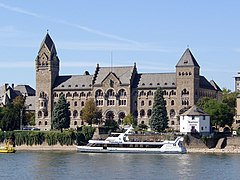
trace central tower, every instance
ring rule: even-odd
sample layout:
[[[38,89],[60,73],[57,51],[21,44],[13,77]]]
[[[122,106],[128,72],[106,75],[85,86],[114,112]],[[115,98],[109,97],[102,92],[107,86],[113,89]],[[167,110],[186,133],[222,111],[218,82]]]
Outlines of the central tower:
[[[176,82],[178,103],[177,108],[178,106],[178,111],[183,108],[188,106],[192,106],[197,102],[198,98],[198,94],[200,77],[199,70],[200,72],[200,67],[191,52],[189,48],[188,47],[178,62],[176,66]]]
[[[51,121],[53,106],[53,100],[52,91],[54,83],[56,78],[59,74],[59,61],[54,43],[48,33],[47,33],[44,39],[41,44],[38,54],[35,61],[36,73],[36,85],[35,114],[35,120],[36,126],[40,128],[42,130],[50,130],[51,128]]]

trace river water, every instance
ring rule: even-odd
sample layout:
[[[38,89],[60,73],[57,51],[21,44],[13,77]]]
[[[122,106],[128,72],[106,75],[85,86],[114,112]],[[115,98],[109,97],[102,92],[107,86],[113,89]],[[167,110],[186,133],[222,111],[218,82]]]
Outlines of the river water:
[[[157,179],[189,179],[193,180],[202,179],[240,179],[240,156],[237,154],[232,154],[228,155],[224,154],[195,154],[173,155],[161,155],[139,154],[86,154],[74,152],[17,152],[14,154],[0,154],[0,179],[38,179],[36,180],[63,179],[67,180],[70,179],[94,179],[98,180],[105,179],[142,179],[146,180]]]

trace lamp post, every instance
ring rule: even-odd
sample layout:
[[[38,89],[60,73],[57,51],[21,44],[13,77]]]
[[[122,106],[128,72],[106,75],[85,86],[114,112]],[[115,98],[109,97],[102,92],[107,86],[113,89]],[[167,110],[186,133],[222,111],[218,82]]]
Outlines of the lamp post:
[[[19,127],[21,131],[22,129],[22,122],[23,112],[23,108],[21,108],[20,111],[20,126]]]

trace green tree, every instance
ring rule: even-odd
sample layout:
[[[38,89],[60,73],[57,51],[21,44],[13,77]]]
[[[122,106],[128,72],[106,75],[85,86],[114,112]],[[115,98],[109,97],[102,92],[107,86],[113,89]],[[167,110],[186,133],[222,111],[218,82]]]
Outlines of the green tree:
[[[25,97],[23,96],[17,96],[13,101],[13,105],[17,115],[18,116],[18,120],[17,120],[19,123],[19,129],[24,125],[25,125],[29,124],[27,123],[26,112],[25,101]]]
[[[123,118],[123,124],[126,125],[134,125],[134,119],[132,114],[129,114]]]
[[[160,132],[164,131],[167,127],[168,123],[168,119],[166,107],[166,101],[164,100],[163,93],[162,89],[158,88],[155,93],[154,96],[154,102],[152,111],[152,115],[150,121],[150,127],[154,130]]]
[[[57,103],[54,108],[53,113],[53,128],[56,129],[61,130],[62,133],[63,128],[69,128],[70,126],[70,116],[69,105],[68,105],[64,96],[65,95],[60,95],[59,99]]]
[[[231,92],[231,90],[224,88],[223,87],[222,94],[222,102],[227,104],[231,109],[231,111],[234,115],[235,113],[236,103],[237,95],[238,97],[238,92]]]
[[[197,105],[202,108],[205,112],[209,114],[211,118],[211,125],[216,127],[217,128],[218,126],[223,127],[226,125],[231,126],[233,122],[233,118],[234,114],[228,104],[221,102],[220,102],[215,99],[209,99],[205,98],[203,99],[198,101]]]
[[[86,103],[83,109],[82,108],[81,119],[82,119],[87,122],[87,123],[91,125],[92,124],[98,124],[100,119],[102,118],[102,114],[101,110],[99,110],[95,103],[94,99],[92,98],[90,98]]]
[[[13,105],[13,104],[9,103],[11,104],[8,104],[4,107],[2,108],[1,115],[2,117],[0,121],[0,128],[4,131],[10,131],[14,130],[19,129],[20,122],[19,119],[19,112],[17,112]]]

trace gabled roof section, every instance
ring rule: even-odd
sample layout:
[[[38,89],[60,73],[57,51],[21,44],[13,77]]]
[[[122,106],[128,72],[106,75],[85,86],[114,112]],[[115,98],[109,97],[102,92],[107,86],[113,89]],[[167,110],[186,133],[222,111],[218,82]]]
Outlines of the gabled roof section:
[[[214,80],[211,80],[210,83],[215,89],[215,90],[219,91],[222,91],[220,87],[218,86]]]
[[[134,66],[126,66],[122,67],[98,67],[98,71],[96,71],[95,78],[95,85],[100,85],[103,81],[109,74],[110,72],[114,73],[117,78],[118,78],[122,85],[123,84],[130,84],[131,82],[132,77],[134,69]]]
[[[35,90],[33,88],[28,85],[16,85],[18,86],[14,87],[14,91],[19,95],[30,96],[35,96]]]
[[[51,53],[55,53],[56,55],[56,50],[55,45],[49,34],[47,33],[41,44],[40,49],[45,45],[46,45],[46,46]]]
[[[155,88],[160,87],[167,88],[175,88],[176,86],[176,74],[174,73],[144,73],[142,74],[138,74],[139,77],[136,79],[139,79],[139,82],[137,86],[139,88]]]
[[[189,48],[188,47],[178,62],[176,66],[177,67],[190,67],[188,66],[193,67],[200,67],[196,60],[192,54]]]
[[[180,115],[183,116],[210,116],[206,113],[200,108],[195,105],[194,104],[191,108],[182,114]]]
[[[91,89],[92,85],[92,80],[93,76],[91,75],[70,75],[68,76],[58,76],[55,81],[54,86],[54,90],[84,90]]]
[[[200,80],[199,85],[200,88],[212,90],[217,90],[213,87],[215,86],[211,86],[213,85],[203,76],[200,76]]]
[[[121,82],[119,78],[117,77],[115,73],[111,72],[103,79],[102,83],[103,82],[110,76],[114,77],[114,79],[118,79],[117,80],[121,85]]]

